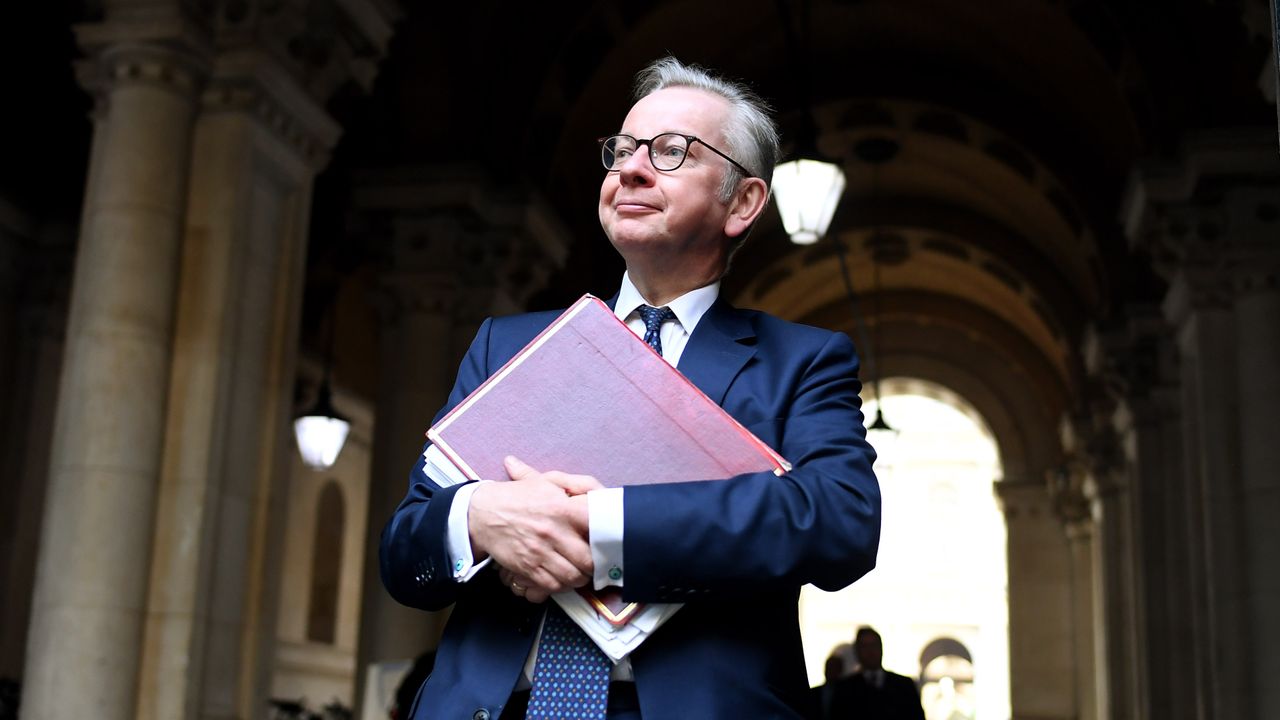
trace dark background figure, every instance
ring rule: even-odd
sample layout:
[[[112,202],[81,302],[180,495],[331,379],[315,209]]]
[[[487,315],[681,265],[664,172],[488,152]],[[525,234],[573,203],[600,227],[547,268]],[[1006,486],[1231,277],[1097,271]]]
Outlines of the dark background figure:
[[[418,692],[434,668],[435,651],[427,651],[417,657],[412,666],[403,678],[397,688],[392,706],[389,712],[390,720],[406,720],[409,716]]]
[[[825,682],[811,689],[811,696],[810,717],[814,720],[827,720],[833,717],[831,710],[836,683],[846,675],[848,669],[845,662],[844,655],[841,648],[849,647],[843,644],[833,650],[825,662],[824,669]]]
[[[911,678],[885,670],[882,665],[883,649],[882,639],[878,632],[868,626],[859,627],[855,637],[854,649],[858,662],[856,672],[834,684],[829,718],[844,720],[855,718],[859,720],[925,720],[917,685]]]

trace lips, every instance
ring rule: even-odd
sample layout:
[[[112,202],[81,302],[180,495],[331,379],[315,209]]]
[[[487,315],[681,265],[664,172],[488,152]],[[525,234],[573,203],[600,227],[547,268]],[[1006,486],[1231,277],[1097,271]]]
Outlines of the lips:
[[[658,210],[657,206],[638,200],[619,200],[614,203],[614,210],[620,213],[641,213],[654,212]]]

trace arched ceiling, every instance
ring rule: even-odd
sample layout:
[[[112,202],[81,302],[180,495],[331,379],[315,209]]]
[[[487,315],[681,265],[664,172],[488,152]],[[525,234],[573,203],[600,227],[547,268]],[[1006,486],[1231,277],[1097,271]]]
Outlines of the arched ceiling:
[[[980,0],[954,4],[928,0],[745,0],[731,4],[686,0],[629,3],[584,0],[549,4],[448,3],[409,7],[371,102],[344,120],[350,136],[335,154],[335,166],[388,165],[467,166],[491,182],[543,195],[573,236],[567,264],[532,302],[539,307],[563,307],[583,291],[610,294],[623,267],[598,228],[596,202],[601,176],[594,139],[615,129],[628,109],[630,84],[637,69],[666,52],[746,80],[776,107],[785,142],[794,137],[807,110],[814,110],[821,150],[841,161],[850,180],[831,234],[845,246],[866,322],[882,336],[886,373],[925,372],[938,383],[968,382],[966,395],[1009,396],[1050,416],[1067,410],[1082,375],[1079,347],[1084,328],[1150,286],[1129,254],[1116,218],[1126,180],[1137,159],[1214,114],[1185,100],[1203,96],[1231,122],[1257,108],[1250,91],[1214,80],[1252,55],[1235,44],[1239,11],[1214,0]],[[802,321],[854,329],[831,242],[806,249],[791,246],[774,211],[766,211],[723,286],[730,298]],[[890,140],[901,149],[891,161],[872,169],[856,150],[867,139]],[[319,215],[343,204],[328,197],[321,177],[313,239],[344,225]],[[873,282],[872,258],[882,256],[887,236],[894,251]],[[812,72],[801,74],[792,60],[799,46]],[[1053,423],[1036,422],[1051,439]],[[788,25],[804,43],[789,43]],[[979,372],[984,363],[1008,372]]]
[[[597,5],[577,26],[594,32],[569,34],[596,49],[592,69],[547,73],[539,113],[561,118],[559,141],[551,159],[551,179],[571,216],[592,218],[600,172],[581,161],[590,148],[583,140],[613,131],[628,106],[627,90],[638,65],[665,52],[745,78],[779,107],[785,142],[811,107],[819,132],[819,150],[842,163],[849,181],[831,232],[848,248],[853,283],[869,316],[873,292],[943,299],[918,305],[902,327],[930,324],[932,309],[951,303],[979,308],[1039,357],[1026,362],[1046,371],[1027,375],[1052,386],[1039,394],[1063,397],[1081,371],[1076,347],[1084,325],[1104,312],[1111,293],[1103,254],[1115,251],[1113,194],[1140,145],[1121,75],[1062,5],[1036,0],[990,3],[868,2],[813,2],[808,48],[814,71],[806,92],[797,78],[776,2],[743,2],[730,15],[706,2],[667,2],[642,11]],[[838,265],[830,247],[796,248],[788,243],[774,212],[766,213],[726,281],[726,289],[737,301],[797,319],[849,312]],[[879,283],[873,287],[871,265],[873,237],[893,234],[906,259],[881,269]],[[892,141],[900,150],[890,162],[874,167],[858,157],[858,143],[871,138]],[[607,258],[610,251],[591,224],[581,225],[593,246],[584,255]],[[785,21],[805,27],[794,3]],[[570,43],[565,57],[590,54]]]

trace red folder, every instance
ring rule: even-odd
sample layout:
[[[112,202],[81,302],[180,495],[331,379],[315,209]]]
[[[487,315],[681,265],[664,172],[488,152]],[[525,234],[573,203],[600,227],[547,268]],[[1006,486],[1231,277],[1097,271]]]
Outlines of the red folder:
[[[467,478],[508,481],[502,460],[511,454],[540,470],[554,470],[595,476],[606,488],[651,483],[723,479],[743,473],[771,471],[782,475],[791,465],[718,406],[625,326],[605,303],[592,295],[584,295],[488,380],[429,430],[427,436]],[[584,593],[600,613],[615,624],[624,624],[638,608],[621,604],[619,596],[606,602],[590,593]]]

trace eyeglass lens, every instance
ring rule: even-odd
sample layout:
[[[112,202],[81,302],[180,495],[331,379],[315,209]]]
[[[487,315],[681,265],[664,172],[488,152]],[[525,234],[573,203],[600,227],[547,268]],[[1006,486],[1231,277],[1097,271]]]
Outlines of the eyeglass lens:
[[[666,171],[675,170],[683,163],[688,152],[688,141],[684,136],[673,133],[665,133],[648,140],[639,140],[627,135],[617,135],[607,138],[602,145],[602,161],[606,169],[611,171],[618,170],[637,150],[639,145],[645,144],[649,145],[650,151],[649,157],[654,167],[659,170]]]

